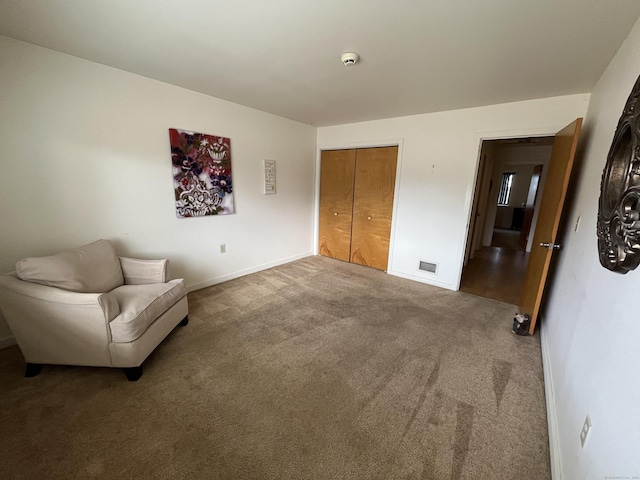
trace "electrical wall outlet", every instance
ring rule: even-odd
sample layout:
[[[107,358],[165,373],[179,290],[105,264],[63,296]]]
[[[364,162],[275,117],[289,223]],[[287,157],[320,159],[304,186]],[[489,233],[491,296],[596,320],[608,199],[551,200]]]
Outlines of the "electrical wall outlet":
[[[226,253],[226,244],[220,244],[220,253]]]
[[[591,420],[589,415],[588,414],[583,425],[580,435],[581,446],[584,447],[585,443],[591,427],[592,425]]]

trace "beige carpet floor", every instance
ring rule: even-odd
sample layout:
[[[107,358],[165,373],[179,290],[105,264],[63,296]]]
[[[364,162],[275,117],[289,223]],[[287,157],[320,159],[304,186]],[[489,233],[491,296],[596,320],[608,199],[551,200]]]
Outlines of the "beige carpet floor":
[[[189,294],[190,324],[175,330],[144,364],[144,374],[138,382],[128,382],[120,370],[48,365],[36,378],[23,378],[24,362],[16,346],[0,350],[0,427],[1,477],[8,479],[147,479],[433,479],[542,480],[550,478],[546,417],[539,337],[517,337],[510,332],[514,306],[405,280],[363,267],[320,257],[310,257]]]

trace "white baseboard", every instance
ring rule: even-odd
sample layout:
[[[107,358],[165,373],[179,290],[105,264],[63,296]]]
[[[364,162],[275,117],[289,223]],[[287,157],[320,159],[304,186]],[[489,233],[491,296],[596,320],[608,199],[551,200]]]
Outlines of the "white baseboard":
[[[198,290],[241,277],[277,266],[292,262],[293,261],[308,257],[313,255],[312,251],[282,259],[235,272],[228,274],[206,281],[190,285],[187,287],[189,292]]]
[[[454,286],[450,283],[442,282],[434,279],[423,277],[423,276],[407,274],[405,273],[392,270],[388,270],[387,273],[391,275],[419,282],[443,288],[450,290],[455,290]]]
[[[0,339],[0,349],[2,349],[16,344],[15,338],[13,337],[6,337]]]
[[[552,480],[563,480],[562,471],[561,454],[559,440],[559,431],[552,372],[547,334],[544,322],[539,319],[543,368],[548,427],[551,471]]]

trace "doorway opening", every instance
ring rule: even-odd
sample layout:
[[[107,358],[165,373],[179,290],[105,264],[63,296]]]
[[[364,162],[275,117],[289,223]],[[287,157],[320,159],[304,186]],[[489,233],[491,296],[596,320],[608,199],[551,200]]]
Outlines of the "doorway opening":
[[[555,136],[488,140],[482,142],[470,222],[460,287],[460,291],[513,304],[518,305],[531,249],[541,197]]]

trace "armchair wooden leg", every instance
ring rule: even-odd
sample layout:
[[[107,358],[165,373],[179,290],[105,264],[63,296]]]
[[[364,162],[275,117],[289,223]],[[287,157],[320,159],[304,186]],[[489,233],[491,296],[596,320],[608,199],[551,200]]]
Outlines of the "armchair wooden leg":
[[[44,364],[27,363],[26,366],[24,377],[33,377],[37,376],[40,372]]]
[[[137,381],[141,376],[143,372],[142,371],[142,366],[137,366],[139,367],[123,368],[123,370],[126,376],[129,381]]]
[[[179,326],[183,327],[187,325],[189,322],[188,316],[189,315],[185,316],[183,320],[179,323]]]

